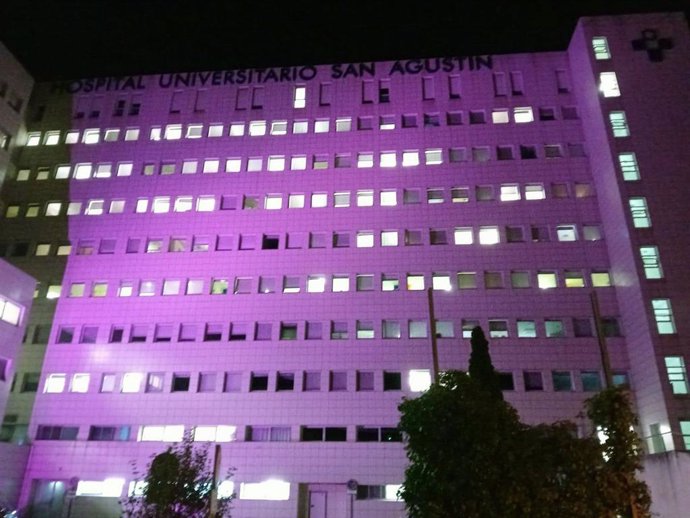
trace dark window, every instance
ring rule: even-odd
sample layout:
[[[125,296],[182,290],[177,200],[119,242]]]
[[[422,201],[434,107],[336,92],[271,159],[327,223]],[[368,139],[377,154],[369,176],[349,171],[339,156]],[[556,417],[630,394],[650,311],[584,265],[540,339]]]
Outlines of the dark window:
[[[525,371],[523,374],[525,390],[528,391],[543,391],[543,381],[541,372],[531,371]]]
[[[498,373],[499,385],[501,390],[506,391],[510,391],[514,390],[514,383],[513,374],[509,372],[510,373]]]
[[[123,339],[124,331],[124,327],[119,326],[115,326],[111,329],[110,342],[111,343],[121,343]]]
[[[172,387],[171,392],[185,392],[189,391],[190,385],[190,375],[186,373],[182,374],[176,373],[173,376]]]
[[[384,383],[383,383],[385,391],[392,390],[401,390],[402,383],[401,380],[401,372],[392,372],[384,371]]]
[[[36,440],[76,440],[78,432],[78,427],[56,426],[47,426],[39,425],[37,431]]]
[[[262,249],[269,249],[274,250],[279,248],[279,236],[275,235],[263,235],[262,244]]]
[[[521,159],[537,159],[536,148],[535,146],[527,146],[521,145],[520,148],[520,155]]]
[[[290,391],[294,390],[294,384],[295,378],[294,373],[278,372],[277,376],[276,385],[276,391]]]
[[[370,428],[361,426],[357,428],[357,433],[356,438],[357,442],[378,442],[379,438],[379,428]]]
[[[330,442],[342,442],[347,440],[347,429],[344,427],[326,427],[325,430],[325,441]]]
[[[250,391],[268,391],[268,373],[251,373],[250,386]]]
[[[614,317],[602,317],[601,322],[602,330],[605,337],[616,337],[621,336],[621,334],[618,320]]]
[[[323,428],[302,427],[302,441],[306,442],[319,441],[323,441]]]

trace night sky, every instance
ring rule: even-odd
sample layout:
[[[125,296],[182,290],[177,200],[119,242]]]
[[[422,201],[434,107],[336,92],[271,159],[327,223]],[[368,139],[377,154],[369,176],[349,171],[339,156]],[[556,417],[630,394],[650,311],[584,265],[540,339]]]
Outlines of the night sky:
[[[244,1],[76,0],[0,0],[0,39],[38,80],[47,80],[162,72],[248,68],[444,56],[509,53],[565,49],[578,17],[589,15],[663,11],[683,11],[690,16],[690,0],[580,0],[447,1],[419,0],[414,8],[407,8],[403,2],[323,0]]]

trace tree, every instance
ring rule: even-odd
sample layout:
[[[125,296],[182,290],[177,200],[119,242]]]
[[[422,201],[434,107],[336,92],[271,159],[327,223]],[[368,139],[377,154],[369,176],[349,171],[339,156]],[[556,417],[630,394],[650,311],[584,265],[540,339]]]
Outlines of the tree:
[[[469,363],[469,375],[488,391],[496,399],[503,400],[502,392],[500,387],[498,375],[495,370],[492,363],[489,351],[489,344],[485,337],[483,330],[479,325],[472,329],[471,336],[471,353]]]
[[[140,493],[131,495],[123,501],[124,517],[129,518],[207,518],[210,514],[210,500],[214,482],[212,468],[209,464],[209,450],[208,445],[195,444],[190,434],[186,434],[181,442],[168,447],[165,451],[154,456],[148,466],[146,474],[137,482],[143,482]],[[229,517],[230,506],[233,497],[218,499],[215,517],[220,518]],[[227,478],[232,475],[229,471]]]
[[[532,426],[521,423],[515,408],[496,395],[498,384],[483,332],[475,327],[472,336],[472,354],[470,360],[470,375],[457,371],[446,372],[420,397],[403,401],[399,408],[401,413],[400,428],[405,434],[409,462],[401,494],[411,518],[459,517],[464,518],[524,518],[614,518],[629,497],[626,488],[604,456],[602,447],[596,437],[576,438],[573,424],[565,422]]]
[[[603,451],[607,466],[613,479],[618,511],[621,516],[643,518],[651,517],[650,510],[651,501],[648,485],[637,478],[638,472],[642,470],[642,446],[640,438],[635,431],[635,427],[638,423],[637,417],[633,410],[628,391],[621,387],[613,386],[605,389],[586,401],[585,405],[587,415],[601,436]]]

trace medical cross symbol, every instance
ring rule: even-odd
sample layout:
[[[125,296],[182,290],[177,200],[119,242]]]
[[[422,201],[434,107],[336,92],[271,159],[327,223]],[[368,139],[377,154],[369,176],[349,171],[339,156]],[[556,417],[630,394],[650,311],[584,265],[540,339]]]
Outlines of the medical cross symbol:
[[[646,29],[642,31],[642,38],[632,41],[633,50],[646,50],[650,61],[655,62],[659,62],[663,61],[664,57],[663,51],[673,48],[673,41],[669,38],[659,38],[656,30],[650,29]]]

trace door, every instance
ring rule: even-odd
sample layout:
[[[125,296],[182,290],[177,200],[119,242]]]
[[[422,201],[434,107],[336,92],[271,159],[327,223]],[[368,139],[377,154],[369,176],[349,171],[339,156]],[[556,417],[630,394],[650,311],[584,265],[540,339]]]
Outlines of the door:
[[[327,518],[327,493],[324,491],[310,491],[309,496],[309,518]]]

